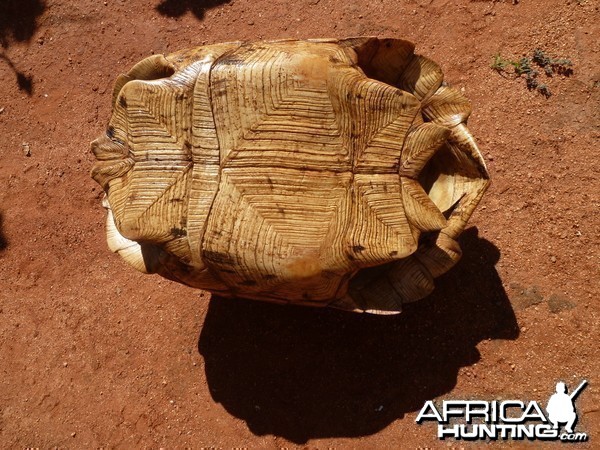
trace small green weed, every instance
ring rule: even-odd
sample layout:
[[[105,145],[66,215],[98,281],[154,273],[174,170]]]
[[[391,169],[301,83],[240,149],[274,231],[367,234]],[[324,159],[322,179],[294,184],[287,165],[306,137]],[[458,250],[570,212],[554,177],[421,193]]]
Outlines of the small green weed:
[[[556,59],[548,57],[541,49],[535,49],[533,53],[532,59],[539,67],[543,68],[547,76],[551,76],[556,73],[563,75],[568,76],[572,74],[572,63],[570,59],[562,58],[558,58]]]
[[[491,68],[501,74],[511,74],[516,78],[520,78],[524,77],[528,90],[535,90],[547,98],[553,95],[546,84],[539,81],[540,72],[531,65],[535,64],[538,68],[542,69],[547,77],[551,77],[555,74],[569,76],[573,73],[571,60],[564,58],[551,58],[542,50],[536,48],[533,52],[531,57],[523,57],[516,61],[504,58],[498,52],[493,58]]]
[[[500,73],[504,72],[505,68],[511,63],[510,61],[505,59],[498,53],[494,56],[494,60],[491,66],[491,68],[495,70]]]

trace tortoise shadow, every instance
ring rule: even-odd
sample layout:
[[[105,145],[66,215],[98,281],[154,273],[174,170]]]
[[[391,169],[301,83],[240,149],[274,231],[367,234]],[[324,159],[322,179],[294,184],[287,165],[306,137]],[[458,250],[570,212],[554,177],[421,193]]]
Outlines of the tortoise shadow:
[[[232,0],[162,0],[160,4],[155,8],[161,15],[173,18],[181,17],[189,11],[198,19],[203,20],[206,10],[216,7],[220,5],[229,3]]]
[[[199,351],[204,357],[208,385],[213,399],[221,404],[233,415],[247,422],[249,429],[256,435],[272,434],[302,445],[312,438],[365,436],[378,432],[407,413],[421,408],[425,401],[447,393],[456,385],[458,370],[481,359],[476,345],[484,339],[517,339],[519,331],[515,316],[494,266],[501,254],[491,242],[477,236],[477,228],[470,228],[462,236],[463,259],[447,274],[436,280],[436,291],[426,299],[407,305],[402,314],[395,316],[375,316],[324,309],[275,305],[244,300],[215,298],[211,301],[198,344]]]

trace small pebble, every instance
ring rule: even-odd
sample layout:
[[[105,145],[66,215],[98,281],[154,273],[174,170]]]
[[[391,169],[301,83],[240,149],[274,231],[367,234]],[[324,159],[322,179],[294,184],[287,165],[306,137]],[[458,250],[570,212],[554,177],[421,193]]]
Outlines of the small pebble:
[[[31,152],[30,145],[27,143],[23,143],[22,146],[23,152],[26,157],[30,157],[31,156]]]
[[[559,294],[552,294],[548,300],[548,305],[550,312],[554,313],[558,313],[562,311],[566,311],[572,309],[576,307],[576,303],[564,296]]]
[[[556,258],[555,256],[551,256],[551,258],[550,258],[552,263],[555,263],[557,259]]]

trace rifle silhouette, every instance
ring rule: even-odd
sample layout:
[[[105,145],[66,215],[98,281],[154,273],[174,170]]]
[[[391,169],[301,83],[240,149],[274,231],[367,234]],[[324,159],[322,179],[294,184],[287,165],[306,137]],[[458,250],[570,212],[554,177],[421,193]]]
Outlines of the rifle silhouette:
[[[569,396],[571,400],[575,400],[574,399],[588,383],[587,380],[583,380],[580,384]]]

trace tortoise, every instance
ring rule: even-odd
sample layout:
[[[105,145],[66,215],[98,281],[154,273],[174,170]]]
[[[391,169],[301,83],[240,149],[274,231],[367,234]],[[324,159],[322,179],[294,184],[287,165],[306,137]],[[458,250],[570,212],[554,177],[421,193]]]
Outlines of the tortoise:
[[[402,304],[427,296],[434,288],[433,279],[451,269],[462,253],[457,239],[490,182],[485,163],[466,124],[472,106],[461,93],[445,84],[440,66],[414,52],[415,45],[405,40],[363,37],[344,39],[286,40],[214,44],[146,58],[117,78],[112,97],[112,115],[106,132],[90,144],[97,160],[91,174],[106,192],[108,246],[135,268],[224,296],[388,314],[401,312]]]

